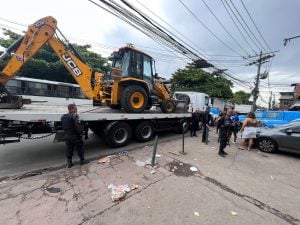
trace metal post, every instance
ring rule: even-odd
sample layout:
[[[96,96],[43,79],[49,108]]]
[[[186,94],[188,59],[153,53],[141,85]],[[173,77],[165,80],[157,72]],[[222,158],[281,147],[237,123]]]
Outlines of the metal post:
[[[184,130],[182,133],[182,154],[185,154],[184,150],[185,140],[184,142],[185,136]]]
[[[158,141],[158,135],[156,135],[155,138],[154,147],[153,148],[153,152],[151,164],[152,168],[155,164],[155,160],[157,147]]]
[[[206,146],[208,144],[208,140],[209,130],[209,126],[208,128],[206,124],[205,123],[206,128],[205,129],[205,140]]]

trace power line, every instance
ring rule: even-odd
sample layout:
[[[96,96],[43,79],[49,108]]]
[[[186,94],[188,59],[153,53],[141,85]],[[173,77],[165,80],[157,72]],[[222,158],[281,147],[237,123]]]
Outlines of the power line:
[[[268,44],[261,33],[253,19],[246,7],[243,1],[244,0],[240,0],[245,10],[250,18],[250,19],[255,27],[260,36],[269,50],[270,51],[272,51]]]
[[[218,18],[208,5],[204,0],[202,0],[202,1],[210,12],[218,22],[225,31],[238,46],[248,55],[250,54],[240,45],[240,44],[232,35],[226,28],[223,24]]]
[[[223,0],[221,0],[221,2],[227,13],[231,19],[237,29],[243,38],[244,40],[248,45],[253,52],[256,53],[256,52],[252,47],[244,35],[240,29],[238,25],[233,18],[231,14],[227,8],[228,6],[226,8],[225,2],[224,4]]]
[[[242,16],[239,11],[236,7],[234,3],[233,4],[232,0],[230,0],[231,3],[234,8],[244,23],[248,29],[249,31],[257,42],[259,44],[260,48],[267,52],[267,51],[257,38],[252,31]],[[251,37],[250,34],[249,37]],[[251,40],[253,40],[252,37]]]
[[[189,11],[192,16],[205,28],[219,41],[225,46],[229,49],[236,54],[240,56],[242,56],[241,54],[237,52],[229,46],[224,42],[211,30],[193,13],[181,0],[178,0],[184,7],[185,8]]]

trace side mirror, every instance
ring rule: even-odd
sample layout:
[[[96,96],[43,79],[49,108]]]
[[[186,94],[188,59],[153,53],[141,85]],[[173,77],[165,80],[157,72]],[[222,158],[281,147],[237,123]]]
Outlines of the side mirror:
[[[285,130],[285,133],[289,134],[293,133],[293,130],[289,128]]]

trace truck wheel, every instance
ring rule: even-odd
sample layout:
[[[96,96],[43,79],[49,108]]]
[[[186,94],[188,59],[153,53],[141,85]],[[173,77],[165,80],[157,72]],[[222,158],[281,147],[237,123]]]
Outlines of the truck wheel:
[[[189,120],[187,119],[182,119],[180,122],[180,126],[178,130],[178,133],[183,134],[181,133],[186,133],[188,131],[189,127]]]
[[[142,142],[146,142],[152,139],[152,138],[154,134],[154,128],[150,121],[144,121],[140,123],[139,123],[136,128],[135,131],[135,137],[137,141]]]
[[[161,104],[161,109],[163,113],[173,113],[175,111],[176,107],[175,102],[171,99],[165,99]]]
[[[105,129],[105,140],[108,145],[115,148],[125,146],[130,140],[132,136],[132,130],[130,126],[130,125],[125,122],[114,122],[112,123],[107,125],[107,126]]]
[[[121,97],[121,105],[124,109],[126,112],[133,113],[139,113],[145,110],[148,105],[148,97],[146,92],[145,89],[139,86],[128,86],[124,91]]]
[[[181,94],[177,99],[181,101],[185,101],[185,102],[188,106],[190,102],[190,97],[189,96],[185,94]]]

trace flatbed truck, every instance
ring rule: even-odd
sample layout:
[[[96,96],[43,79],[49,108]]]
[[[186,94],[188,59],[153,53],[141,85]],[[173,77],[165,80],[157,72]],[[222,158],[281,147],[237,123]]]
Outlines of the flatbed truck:
[[[156,132],[173,131],[180,133],[187,131],[190,121],[191,114],[186,112],[170,113],[163,113],[158,110],[148,110],[141,113],[127,113],[121,110],[112,109],[109,107],[96,107],[90,104],[84,105],[77,105],[80,121],[87,125],[91,131],[104,139],[106,144],[111,147],[121,147],[127,145],[129,141],[133,138],[140,142],[146,142],[152,139]],[[67,105],[61,105],[37,102],[25,105],[20,109],[0,109],[0,144],[5,144],[13,142],[18,142],[24,139],[34,139],[54,134],[54,142],[58,142],[63,140],[63,132],[60,120],[62,115],[67,112]]]

